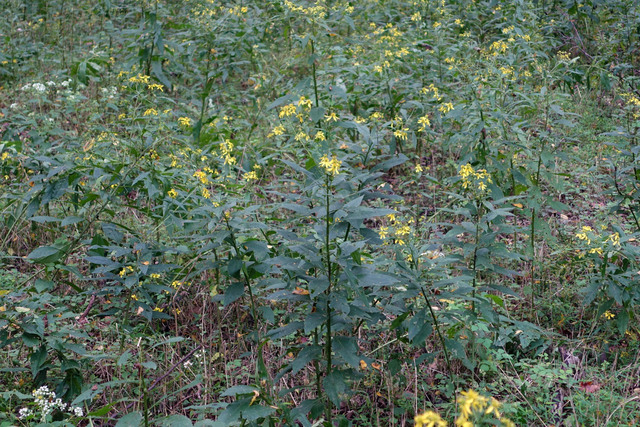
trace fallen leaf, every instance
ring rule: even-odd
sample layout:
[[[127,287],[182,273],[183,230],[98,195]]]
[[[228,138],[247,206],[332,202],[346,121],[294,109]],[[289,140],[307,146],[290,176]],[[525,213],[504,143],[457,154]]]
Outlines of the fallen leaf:
[[[600,384],[594,383],[591,381],[587,381],[585,382],[580,382],[580,389],[581,389],[587,393],[594,393],[600,390],[601,386]]]

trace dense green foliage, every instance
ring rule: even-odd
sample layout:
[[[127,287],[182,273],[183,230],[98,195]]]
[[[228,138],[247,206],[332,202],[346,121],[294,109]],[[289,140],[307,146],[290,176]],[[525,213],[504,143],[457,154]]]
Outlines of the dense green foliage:
[[[324,425],[414,425],[440,425],[446,421],[464,425],[630,425],[640,423],[640,332],[637,321],[640,298],[640,79],[640,9],[633,0],[467,0],[257,1],[5,0],[0,9],[0,183],[0,419],[0,425]]]

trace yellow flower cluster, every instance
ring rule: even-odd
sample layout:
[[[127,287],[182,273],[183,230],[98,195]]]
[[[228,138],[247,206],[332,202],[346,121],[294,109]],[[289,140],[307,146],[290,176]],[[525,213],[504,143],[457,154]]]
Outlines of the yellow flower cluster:
[[[506,418],[502,417],[499,411],[501,404],[499,401],[492,397],[490,399],[481,395],[470,388],[467,392],[462,392],[458,399],[460,411],[460,415],[455,422],[455,426],[466,427],[472,427],[473,423],[469,418],[475,413],[489,415],[493,414],[503,425],[508,427],[515,426],[513,422]]]
[[[433,98],[437,101],[441,101],[443,98],[440,96],[438,88],[433,84],[431,84],[427,87],[423,87],[421,90],[421,93],[424,94],[432,93],[432,98]]]
[[[497,40],[499,41],[495,41],[490,45],[489,49],[489,53],[494,57],[500,55],[498,54],[503,54],[507,51],[509,46],[506,42],[502,40]]]
[[[306,8],[298,5],[289,0],[285,0],[284,4],[289,10],[293,12],[297,12],[316,18],[320,19],[324,19],[326,15],[326,7],[321,5]]]
[[[631,93],[622,93],[621,96],[625,100],[627,107],[631,107],[629,108],[633,110],[633,115],[634,119],[639,119],[640,117],[640,111],[638,111],[638,107],[640,107],[640,100],[635,94]]]
[[[270,138],[274,136],[279,136],[283,134],[284,134],[285,130],[284,126],[280,125],[277,126],[266,136]]]
[[[333,176],[339,174],[339,170],[342,163],[334,154],[330,160],[327,155],[323,155],[320,160],[320,166],[324,168],[326,173]]]
[[[559,50],[556,55],[557,57],[560,61],[567,61],[571,60],[571,57],[569,53],[565,51]]]
[[[296,106],[293,104],[289,104],[284,106],[283,106],[279,113],[279,117],[282,118],[291,116],[296,114]]]
[[[485,169],[474,170],[472,166],[468,163],[461,166],[459,172],[459,174],[462,180],[462,185],[464,189],[472,189],[476,188],[483,193],[487,188],[487,184],[492,184],[492,181],[491,177]]]
[[[224,164],[231,166],[236,164],[236,158],[231,154],[234,146],[232,142],[228,140],[223,140],[219,146],[222,154],[221,158],[224,160]]]
[[[232,15],[238,16],[239,17],[248,12],[248,8],[245,6],[237,6],[233,8],[228,8],[228,12]]]
[[[405,241],[404,238],[411,235],[412,231],[411,227],[407,224],[403,224],[399,222],[394,214],[390,214],[385,217],[393,228],[392,232],[388,226],[380,226],[378,230],[378,234],[381,240],[386,240],[392,235],[396,244],[401,245],[405,245]]]
[[[205,185],[209,183],[209,180],[206,173],[200,170],[196,170],[198,171],[194,172],[193,176],[197,178],[201,183]]]
[[[591,247],[588,251],[589,254],[596,254],[603,255],[604,253],[603,246],[610,244],[613,248],[617,248],[621,246],[620,240],[620,236],[618,232],[615,232],[609,235],[606,239],[602,240],[597,234],[593,228],[589,226],[583,226],[580,231],[575,234],[576,238],[584,242],[587,246],[591,246],[592,242],[592,239],[597,239],[601,243],[597,246]],[[602,226],[603,230],[607,226]]]
[[[172,188],[167,193],[168,196],[172,198],[176,198],[178,195],[177,191],[176,190]]]
[[[448,103],[444,103],[437,109],[444,114],[454,109],[452,102],[446,102]]]
[[[180,126],[187,127],[191,126],[192,122],[192,120],[188,117],[181,117],[177,119]]]
[[[414,417],[415,427],[447,427],[447,422],[441,418],[439,414],[433,411],[428,411],[424,413]]]
[[[473,418],[488,416],[496,417],[492,420],[492,425],[496,423],[495,418],[502,426],[509,427],[515,427],[515,424],[510,420],[502,416],[499,410],[501,403],[493,397],[489,398],[483,396],[471,389],[467,391],[463,391],[458,399],[458,403],[460,414],[455,421],[455,426],[462,427],[474,427]],[[446,427],[447,423],[439,414],[433,411],[427,411],[414,417],[415,427]]]
[[[248,171],[250,172],[246,172],[243,176],[243,179],[246,181],[253,181],[258,180],[257,172],[255,171]]]
[[[132,83],[140,83],[149,84],[150,78],[150,76],[141,74],[136,74],[138,75],[129,78],[128,81]]]
[[[418,123],[420,126],[421,127],[417,130],[420,132],[424,132],[428,126],[429,127],[431,124],[428,115],[424,115],[418,119]]]
[[[128,274],[133,272],[134,271],[133,267],[129,266],[125,266],[119,273],[119,275],[122,279],[123,278]]]
[[[585,241],[587,245],[591,245],[591,240],[588,234],[586,233],[593,233],[593,231],[592,227],[588,226],[584,226],[581,228],[581,232],[577,233],[576,234],[576,238]]]

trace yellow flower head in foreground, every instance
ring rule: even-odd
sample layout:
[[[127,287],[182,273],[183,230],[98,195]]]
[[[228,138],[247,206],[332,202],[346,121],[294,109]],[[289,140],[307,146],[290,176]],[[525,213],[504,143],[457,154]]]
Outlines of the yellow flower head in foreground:
[[[467,418],[473,411],[477,411],[484,410],[485,405],[487,402],[487,398],[481,395],[475,391],[470,389],[465,392],[461,392],[461,396],[459,401],[460,405],[461,417]]]
[[[187,127],[191,126],[192,122],[190,118],[188,117],[181,117],[177,119],[180,126]]]
[[[327,155],[323,155],[320,160],[320,166],[324,168],[326,173],[330,175],[337,175],[342,163],[334,154],[330,160]]]
[[[440,415],[433,411],[427,411],[422,414],[416,415],[414,419],[415,427],[446,427],[447,425],[446,421],[442,419]]]

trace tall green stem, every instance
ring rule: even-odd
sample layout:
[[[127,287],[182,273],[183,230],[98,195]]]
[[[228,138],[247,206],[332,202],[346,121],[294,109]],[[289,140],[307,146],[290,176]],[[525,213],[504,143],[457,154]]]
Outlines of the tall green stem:
[[[325,224],[325,246],[327,273],[327,276],[329,284],[326,293],[327,300],[326,303],[326,310],[327,316],[326,325],[325,356],[327,364],[326,371],[327,376],[331,374],[332,366],[332,322],[330,300],[333,276],[332,278],[332,270],[330,250],[330,189],[331,179],[328,173],[326,176],[326,201]],[[331,424],[332,414],[332,406],[331,401],[327,398],[326,415],[327,419]]]

